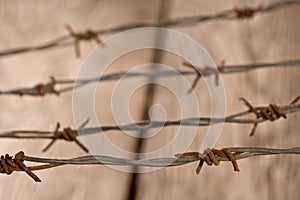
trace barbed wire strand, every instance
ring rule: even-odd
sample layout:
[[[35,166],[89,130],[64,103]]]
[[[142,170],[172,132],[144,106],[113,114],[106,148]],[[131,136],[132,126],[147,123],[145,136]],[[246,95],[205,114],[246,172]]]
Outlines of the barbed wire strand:
[[[205,68],[196,67],[191,64],[183,62],[184,65],[189,66],[193,68],[193,70],[180,70],[176,71],[170,70],[157,70],[155,71],[151,70],[148,72],[120,72],[108,74],[101,77],[97,77],[77,80],[73,79],[55,79],[54,77],[50,77],[50,81],[43,83],[39,83],[32,87],[13,89],[12,90],[0,91],[0,95],[14,95],[25,96],[23,95],[39,97],[51,94],[59,95],[66,92],[72,91],[73,89],[77,89],[89,84],[96,82],[101,82],[117,80],[121,78],[148,77],[164,78],[177,76],[182,75],[184,76],[195,75],[197,76],[192,86],[192,90],[196,86],[197,82],[201,77],[212,76],[217,76],[216,84],[218,84],[218,73],[225,74],[247,72],[253,70],[265,68],[276,67],[300,67],[300,59],[292,59],[276,62],[265,62],[253,63],[241,65],[228,65],[226,66],[223,64],[217,67],[219,69],[208,66],[203,67]],[[56,87],[58,86],[65,86],[58,89]]]
[[[260,107],[253,107],[246,99],[242,98],[241,99],[249,109],[249,110],[230,115],[223,118],[201,117],[187,118],[171,121],[155,121],[147,120],[134,123],[96,127],[91,127],[83,128],[88,123],[87,119],[77,130],[69,127],[59,130],[59,123],[54,131],[26,130],[19,130],[7,131],[0,133],[0,138],[25,139],[49,139],[53,140],[42,150],[45,151],[57,140],[63,140],[76,143],[80,148],[86,152],[89,150],[77,139],[78,135],[82,136],[104,132],[111,131],[139,131],[149,129],[173,126],[194,126],[198,127],[205,126],[209,126],[214,124],[221,123],[254,124],[249,135],[253,136],[258,124],[267,121],[274,121],[280,119],[281,117],[286,118],[288,114],[294,113],[300,111],[300,104],[296,104],[300,97],[299,96],[292,100],[290,104],[282,106],[279,106],[275,104],[269,104],[268,106]],[[242,118],[247,116],[251,113],[255,115],[257,119],[249,118]]]
[[[205,161],[209,165],[218,165],[222,161],[230,161],[233,165],[234,171],[239,171],[237,160],[258,156],[282,154],[300,154],[300,147],[288,148],[283,148],[279,149],[275,148],[247,147],[229,147],[218,150],[216,149],[207,150],[202,153],[196,152],[189,152],[176,154],[175,157],[158,158],[137,160],[101,155],[93,155],[85,156],[69,159],[55,159],[26,156],[22,150],[13,157],[6,154],[5,156],[1,156],[0,169],[0,173],[11,175],[15,171],[24,171],[37,182],[42,182],[32,171],[43,170],[65,165],[107,165],[130,166],[159,167],[174,167],[183,165],[198,161],[200,162],[196,170],[197,175]],[[23,163],[26,161],[33,163],[39,163],[39,165],[27,166]]]
[[[94,30],[90,29],[79,33],[75,33],[72,28],[68,25],[66,25],[69,35],[65,35],[39,45],[3,50],[0,51],[0,57],[34,51],[46,50],[47,49],[62,47],[66,47],[71,45],[75,45],[75,51],[77,56],[80,56],[79,43],[80,41],[84,41],[95,40],[98,44],[102,41],[97,37],[106,34],[110,34],[119,32],[127,30],[134,28],[151,27],[184,27],[206,22],[214,20],[222,20],[247,19],[252,18],[255,14],[262,13],[260,14],[272,12],[289,6],[297,6],[300,2],[299,0],[286,0],[284,1],[280,1],[274,2],[266,6],[247,7],[239,8],[235,8],[228,10],[222,11],[212,15],[200,15],[187,17],[183,17],[178,19],[174,19],[157,23],[138,23],[123,25],[111,28],[106,29]]]

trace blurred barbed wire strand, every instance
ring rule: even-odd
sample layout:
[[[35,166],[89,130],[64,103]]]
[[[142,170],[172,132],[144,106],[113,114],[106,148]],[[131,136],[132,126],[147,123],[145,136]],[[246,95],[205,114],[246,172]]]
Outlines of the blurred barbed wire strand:
[[[276,67],[274,68],[285,67],[300,67],[300,59],[291,59],[277,62],[265,62],[253,63],[241,65],[224,65],[216,67],[206,66],[195,66],[193,71],[191,70],[160,70],[145,72],[118,72],[105,75],[98,77],[82,79],[56,79],[52,76],[51,80],[45,83],[39,83],[32,87],[27,87],[0,91],[0,95],[17,95],[21,96],[25,95],[34,96],[44,96],[50,94],[54,94],[58,95],[62,93],[68,92],[73,90],[95,82],[101,82],[110,81],[129,78],[140,77],[149,77],[164,78],[177,76],[181,75],[185,76],[194,75],[204,77],[215,75],[218,80],[218,73],[224,74],[239,73],[246,72],[257,69],[267,68]],[[59,85],[71,85],[58,89],[54,88]]]
[[[215,14],[211,15],[200,15],[187,17],[183,17],[178,19],[173,19],[157,23],[136,23],[124,25],[112,28],[95,30],[95,31],[90,29],[86,31],[78,33],[73,32],[69,34],[64,36],[58,37],[48,42],[39,45],[9,49],[0,50],[0,57],[34,51],[44,50],[53,48],[66,47],[74,44],[78,54],[78,46],[79,41],[84,40],[97,40],[97,44],[101,40],[94,35],[100,36],[106,34],[110,34],[119,32],[124,31],[135,28],[150,27],[180,27],[191,26],[197,24],[215,20],[222,20],[247,19],[252,18],[255,14],[262,13],[260,14],[272,12],[289,6],[294,6],[300,3],[300,0],[287,0],[283,1],[279,1],[271,3],[266,6],[247,7],[241,8],[234,8],[229,10],[221,11]]]

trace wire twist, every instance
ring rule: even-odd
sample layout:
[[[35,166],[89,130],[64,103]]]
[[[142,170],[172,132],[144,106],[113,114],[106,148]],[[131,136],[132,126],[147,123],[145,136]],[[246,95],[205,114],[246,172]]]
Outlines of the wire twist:
[[[240,19],[249,19],[253,17],[254,15],[254,14],[263,9],[263,8],[261,5],[256,7],[251,8],[251,7],[238,8],[234,8],[233,11],[234,11],[237,18]]]
[[[55,131],[53,132],[52,141],[41,151],[46,152],[58,139],[65,140],[71,142],[75,142],[81,149],[87,153],[90,151],[77,139],[78,133],[78,131],[69,127],[65,128],[61,131],[59,131],[60,125],[59,121],[56,125]],[[83,127],[87,122],[87,121],[81,126]]]
[[[193,157],[200,160],[197,168],[196,169],[196,174],[199,174],[202,168],[204,163],[205,163],[209,166],[216,165],[214,166],[218,166],[220,164],[220,160],[217,159],[220,158],[225,158],[232,162],[233,168],[233,170],[238,172],[240,171],[236,160],[236,156],[242,153],[243,152],[232,152],[228,149],[226,148],[224,148],[219,150],[217,149],[207,149],[203,154],[198,152],[190,152],[179,154],[174,155],[179,158],[192,157]]]
[[[31,96],[44,96],[48,94],[55,94],[58,96],[60,93],[61,92],[55,89],[55,84],[56,86],[57,82],[54,77],[50,76],[50,81],[44,84],[45,83],[39,83],[32,87],[28,88],[24,88],[16,89],[9,91],[0,91],[0,94],[12,94],[22,96],[26,95]]]
[[[93,40],[96,41],[97,44],[100,44],[102,42],[98,36],[96,32],[90,29],[89,29],[82,33],[75,33],[73,29],[72,29],[70,25],[66,25],[65,27],[69,33],[69,34],[74,40],[74,45],[76,56],[76,57],[80,57],[81,55],[81,53],[79,43],[81,41],[89,41]]]
[[[20,151],[20,152],[16,154],[14,158],[11,155],[10,157],[7,153],[4,157],[3,154],[0,159],[1,160],[0,165],[0,173],[9,175],[13,173],[13,171],[24,171],[33,179],[37,182],[41,182],[41,180],[32,172],[30,168],[27,167],[24,163],[24,156],[25,156],[23,151]]]
[[[55,89],[55,87],[56,82],[55,78],[51,76],[50,78],[50,82],[46,84],[41,84],[43,83],[38,84],[33,88],[35,88],[37,92],[35,93],[31,93],[31,95],[44,96],[49,93],[50,94],[52,93],[57,95],[58,97],[59,93],[60,92]],[[19,95],[24,95],[24,93],[22,93]]]
[[[194,70],[196,74],[196,76],[193,82],[191,87],[188,91],[188,93],[191,93],[196,86],[202,76],[211,76],[211,75],[215,76],[215,83],[217,87],[219,83],[219,73],[221,73],[223,72],[223,68],[225,64],[225,60],[222,60],[220,64],[216,66],[218,67],[216,68],[210,66],[206,66],[203,68],[196,67],[193,65],[189,63],[185,62],[182,63],[184,66],[190,68]]]
[[[282,117],[286,119],[287,117],[286,113],[278,106],[275,104],[270,104],[266,107],[262,107],[256,108],[251,105],[245,98],[240,98],[240,100],[242,100],[249,109],[249,113],[250,112],[255,114],[257,119],[262,119],[272,121],[276,120]],[[257,121],[256,123],[254,123],[250,133],[250,136],[253,136],[258,125]],[[296,104],[298,101],[300,97],[300,96],[299,96],[292,100],[292,102],[288,105]]]

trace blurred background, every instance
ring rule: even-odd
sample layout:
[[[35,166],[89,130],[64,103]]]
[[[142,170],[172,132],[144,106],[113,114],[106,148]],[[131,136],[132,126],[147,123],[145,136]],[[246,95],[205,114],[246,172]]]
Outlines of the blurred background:
[[[234,172],[230,163],[222,163],[217,167],[204,166],[199,176],[195,174],[196,163],[173,168],[168,168],[137,176],[117,171],[105,166],[65,166],[36,172],[43,183],[35,183],[24,173],[15,173],[10,176],[0,175],[0,197],[4,199],[164,199],[278,199],[300,199],[300,176],[299,172],[300,160],[296,155],[283,155],[250,158],[238,161],[241,172]],[[242,0],[238,1],[180,0],[110,0],[20,1],[14,0],[8,1],[0,0],[0,50],[40,44],[62,35],[68,34],[64,26],[69,23],[75,31],[83,31],[87,29],[103,29],[131,23],[149,22],[153,23],[163,20],[202,14],[211,14],[236,7],[266,5],[274,1]],[[298,57],[300,52],[299,6],[292,6],[269,13],[259,14],[248,20],[215,20],[183,28],[171,28],[188,35],[197,41],[208,51],[215,63],[225,59],[227,64],[243,64],[257,62],[274,62]],[[4,90],[34,85],[40,82],[47,82],[50,75],[59,78],[75,78],[81,65],[88,54],[95,46],[95,41],[80,43],[82,56],[76,59],[73,46],[0,57],[0,90]],[[245,97],[254,105],[266,105],[272,102],[281,105],[286,104],[300,93],[299,69],[295,67],[257,70],[249,72],[222,76],[226,90],[227,114],[243,111],[247,108],[239,101],[239,97]],[[73,126],[72,103],[72,91],[59,96],[51,95],[45,97],[15,96],[0,96],[0,130],[26,129],[53,130],[57,121],[64,127]],[[249,133],[252,125],[226,124],[216,147],[245,146],[256,146],[281,148],[299,146],[299,126],[300,113],[289,115],[287,120],[282,119],[272,123],[268,122],[259,125],[255,136],[250,138]],[[151,105],[158,103],[164,106],[169,120],[178,119],[180,115],[180,109],[175,97],[165,88],[159,87],[143,86],[132,97],[129,110],[133,120],[138,121],[148,118],[147,108]],[[57,142],[44,154],[40,150],[48,144],[49,140],[26,140],[0,139],[0,155],[7,153],[13,155],[22,149],[26,155],[51,158],[68,158],[86,155],[75,144],[62,141]],[[183,70],[182,59],[169,53],[150,50],[143,50],[126,54],[114,62],[106,73],[130,70],[137,65],[157,61],[177,69]],[[111,81],[103,83],[101,91],[97,92],[96,101],[97,115],[104,125],[111,125],[115,124],[110,106],[111,92],[115,82]],[[145,140],[141,150],[145,152],[155,149],[167,143],[173,138],[177,127],[168,127],[152,138]],[[201,114],[207,116],[211,113],[208,106],[210,99],[204,82],[200,81],[195,90],[198,96]],[[138,141],[126,135],[118,136],[112,131],[107,134],[115,144],[127,150],[134,151]],[[198,151],[204,135],[207,129],[201,127],[189,151]],[[100,37],[103,41],[112,35],[108,34]],[[194,77],[187,78],[192,82]]]

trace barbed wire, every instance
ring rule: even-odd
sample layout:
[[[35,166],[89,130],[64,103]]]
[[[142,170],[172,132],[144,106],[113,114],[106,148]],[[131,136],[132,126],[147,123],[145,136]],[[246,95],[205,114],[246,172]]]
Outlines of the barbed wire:
[[[278,106],[275,104],[269,104],[268,106],[260,107],[253,107],[246,99],[242,98],[241,99],[249,109],[249,110],[230,115],[223,118],[201,117],[187,118],[171,121],[155,121],[147,120],[134,123],[96,127],[91,127],[83,128],[88,123],[87,119],[78,129],[74,129],[67,127],[60,131],[60,126],[58,122],[55,131],[26,130],[19,130],[7,131],[0,133],[0,138],[25,139],[51,139],[52,141],[42,150],[45,151],[57,140],[63,140],[76,143],[80,148],[86,152],[89,150],[77,139],[78,135],[82,136],[104,132],[111,131],[139,131],[141,130],[157,128],[173,126],[194,126],[199,127],[204,126],[208,126],[219,123],[253,124],[250,134],[250,136],[253,136],[258,124],[267,121],[274,121],[282,117],[287,119],[287,115],[293,113],[300,111],[300,104],[296,104],[300,97],[299,96],[292,100],[290,104],[282,106]],[[247,116],[251,113],[255,115],[257,119],[249,118],[241,118]]]
[[[150,27],[184,27],[202,23],[215,20],[222,20],[247,19],[251,18],[256,14],[261,13],[261,14],[270,12],[278,10],[284,8],[288,6],[294,6],[300,3],[300,0],[287,0],[283,1],[280,1],[274,2],[266,6],[247,7],[239,8],[234,8],[229,10],[221,11],[215,14],[211,15],[200,15],[188,17],[183,17],[178,19],[174,19],[157,23],[136,23],[124,25],[106,29],[94,30],[90,29],[83,32],[75,33],[70,26],[66,26],[69,33],[69,35],[65,35],[39,45],[3,50],[0,51],[0,57],[34,51],[46,50],[47,49],[62,47],[66,47],[74,44],[76,55],[80,57],[79,41],[86,41],[95,40],[98,44],[102,41],[97,37],[106,34],[110,34],[135,28]]]
[[[258,156],[282,154],[300,154],[300,147],[288,148],[273,148],[251,147],[228,147],[219,150],[217,149],[208,149],[202,153],[196,152],[189,152],[176,154],[175,157],[157,158],[151,159],[135,160],[102,155],[91,155],[68,159],[55,159],[35,157],[27,156],[21,151],[16,154],[14,158],[6,154],[5,156],[1,156],[0,169],[0,173],[9,175],[16,171],[25,171],[31,178],[37,182],[41,182],[41,179],[31,171],[43,170],[65,165],[107,165],[130,166],[160,167],[174,167],[183,165],[198,161],[200,161],[196,171],[198,175],[205,161],[209,166],[213,164],[217,166],[222,161],[228,161],[232,162],[234,171],[239,171],[237,160]],[[33,163],[39,163],[38,165],[28,166],[24,165],[24,160]]]
[[[247,72],[252,70],[265,68],[276,67],[300,67],[300,59],[291,59],[277,62],[265,62],[253,63],[241,65],[229,65],[225,66],[223,61],[218,68],[219,69],[208,66],[203,67],[205,68],[196,67],[191,64],[184,62],[182,63],[185,65],[193,68],[193,71],[187,70],[180,70],[176,71],[170,70],[151,70],[148,72],[120,72],[104,75],[100,77],[96,77],[88,79],[55,79],[54,77],[50,77],[50,81],[43,83],[39,83],[32,87],[20,88],[9,90],[4,91],[0,91],[0,95],[15,95],[24,96],[24,95],[37,97],[52,94],[58,95],[67,92],[77,89],[89,84],[96,82],[101,82],[117,80],[121,78],[148,77],[164,78],[177,76],[182,75],[187,76],[192,75],[196,75],[196,79],[192,85],[192,89],[196,86],[197,82],[201,77],[206,76],[216,76],[216,84],[218,84],[218,73],[224,74],[237,73]],[[58,86],[64,86],[59,89],[55,88]]]

